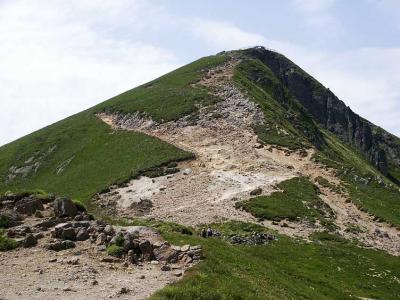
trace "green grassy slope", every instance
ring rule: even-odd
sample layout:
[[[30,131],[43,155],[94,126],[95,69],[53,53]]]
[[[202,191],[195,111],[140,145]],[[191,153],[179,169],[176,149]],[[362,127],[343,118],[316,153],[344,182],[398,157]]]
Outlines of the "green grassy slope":
[[[191,114],[197,110],[195,104],[201,104],[205,105],[214,103],[219,100],[209,95],[206,89],[198,87],[193,87],[192,84],[197,82],[201,77],[205,70],[222,63],[227,59],[224,55],[218,55],[203,58],[163,76],[153,81],[126,92],[100,104],[94,108],[99,111],[130,113],[137,111],[145,112],[158,122],[174,120],[185,115]]]
[[[29,189],[42,189],[60,195],[67,195],[85,203],[93,194],[114,183],[124,181],[135,175],[142,170],[171,161],[187,158],[191,155],[157,139],[139,133],[127,132],[113,132],[110,127],[95,117],[90,111],[73,116],[14,142],[1,148],[0,155],[0,177],[5,178],[11,165],[20,166],[36,153],[46,151],[52,147],[57,146],[54,151],[42,159],[37,173],[32,172],[24,178],[20,176],[8,183],[4,180],[0,182],[0,191],[11,190],[15,191]],[[57,167],[71,158],[72,159],[63,172],[57,174]]]
[[[277,186],[281,191],[275,192],[268,196],[261,196],[253,198],[249,200],[237,203],[237,206],[249,212],[257,218],[278,221],[284,219],[288,219],[293,221],[300,220],[306,220],[313,223],[317,220],[320,220],[322,224],[326,224],[334,217],[334,213],[332,211],[319,197],[318,188],[306,178],[302,177],[296,177],[282,182]]]
[[[376,183],[384,176],[354,147],[342,141],[332,133],[320,127],[295,97],[289,93],[285,87],[269,68],[257,59],[242,56],[242,61],[236,69],[234,80],[262,109],[266,117],[266,124],[255,128],[260,140],[266,143],[294,149],[314,146],[318,149],[314,159],[337,170],[338,174],[345,183],[351,198],[358,206],[379,218],[400,227],[400,193],[396,185],[390,186],[389,180],[383,179],[388,186],[383,186]],[[313,83],[317,91],[323,86],[303,71],[299,69],[306,78]],[[396,168],[392,168],[390,174],[396,174]],[[361,183],[362,179],[368,179],[368,183]]]
[[[381,174],[353,147],[342,142],[330,132],[322,130],[327,146],[316,153],[315,159],[320,162],[336,170],[337,174],[346,185],[345,187],[352,201],[361,209],[382,220],[392,224],[400,228],[400,194],[399,187],[392,183]]]
[[[287,91],[280,83],[271,70],[258,60],[245,58],[238,66],[235,71],[234,79],[240,88],[252,98],[261,108],[265,115],[266,124],[255,128],[260,139],[266,143],[279,145],[293,149],[308,147],[312,145],[319,147],[323,142],[317,126],[297,101],[289,95]]]
[[[102,111],[131,113],[137,110],[146,112],[158,121],[175,119],[194,112],[197,104],[206,104],[213,103],[219,99],[208,95],[206,89],[192,86],[208,68],[223,62],[226,58],[222,55],[203,58],[191,64],[187,65],[147,84],[124,93],[100,104],[93,108],[68,118],[29,135],[0,148],[0,193],[30,189],[41,189],[60,195],[67,195],[86,204],[91,196],[112,184],[125,181],[139,172],[168,162],[190,158],[192,155],[159,140],[139,133],[129,132],[113,132],[110,127],[99,120],[94,114]],[[19,168],[32,166],[36,161],[40,163],[36,173],[33,169],[25,176],[19,175],[11,181],[6,180],[11,167]],[[60,168],[64,170],[56,174]]]
[[[312,243],[304,242],[279,236],[278,240],[262,246],[234,246],[222,240],[212,238],[204,239],[194,236],[184,235],[169,231],[163,233],[172,242],[178,244],[201,244],[205,251],[206,260],[197,265],[186,274],[183,280],[165,288],[154,295],[151,299],[155,300],[166,299],[182,300],[191,299],[297,299],[358,299],[362,297],[372,299],[398,299],[400,295],[400,284],[398,279],[400,275],[400,260],[383,252],[363,249],[334,237],[330,238],[326,235]],[[234,223],[235,231],[238,225]],[[224,228],[229,227],[225,223]]]

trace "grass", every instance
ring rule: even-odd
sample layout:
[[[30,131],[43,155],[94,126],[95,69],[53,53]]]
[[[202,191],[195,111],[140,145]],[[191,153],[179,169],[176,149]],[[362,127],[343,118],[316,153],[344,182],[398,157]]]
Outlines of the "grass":
[[[317,152],[315,159],[329,167],[336,169],[338,177],[345,183],[345,187],[351,200],[362,210],[366,211],[380,219],[396,226],[400,228],[400,191],[389,180],[384,178],[372,165],[363,158],[362,154],[352,147],[341,142],[331,133],[324,131],[325,139],[327,142],[327,148]],[[361,182],[355,178],[367,179],[367,183]],[[382,178],[382,184],[377,183],[376,178]],[[381,185],[386,184],[386,186]]]
[[[364,185],[362,184],[353,184],[348,186],[348,189],[351,200],[359,207],[364,210],[380,219],[381,221],[385,221],[396,226],[396,227],[400,228],[400,192],[396,189],[392,188],[388,188],[373,184]]]
[[[215,223],[210,225],[210,227],[214,230],[216,230],[221,233],[221,234],[226,236],[235,235],[247,236],[254,232],[266,232],[270,234],[271,230],[263,226],[257,224],[241,222],[242,221],[236,221],[232,220],[222,223]]]
[[[277,145],[293,149],[308,147],[312,145],[319,147],[324,143],[318,127],[298,101],[292,97],[279,81],[279,80],[268,67],[258,60],[246,58],[240,63],[235,70],[234,79],[238,86],[246,92],[252,100],[256,102],[263,111],[265,116],[265,124],[256,126],[255,130],[258,136],[264,143]]]
[[[0,228],[7,228],[9,224],[10,220],[8,216],[1,214],[0,215]]]
[[[4,230],[0,229],[0,251],[7,251],[12,250],[18,247],[18,246],[17,242],[13,239],[7,237],[5,234]]]
[[[57,195],[68,196],[86,204],[93,194],[112,184],[126,181],[144,170],[173,161],[191,158],[191,154],[180,150],[155,138],[139,133],[118,131],[114,133],[110,127],[95,117],[90,110],[66,119],[0,148],[0,170],[1,178],[5,178],[11,165],[23,166],[25,161],[34,156],[39,156],[55,145],[55,151],[39,160],[41,164],[37,173],[33,172],[25,178],[20,177],[10,182],[0,181],[0,192],[11,190],[16,192],[29,189],[42,189]],[[75,157],[61,174],[56,174],[57,166],[70,157]]]
[[[400,285],[398,281],[400,277],[400,260],[383,252],[359,248],[355,245],[326,234],[317,237],[315,242],[309,243],[285,237],[279,235],[278,240],[266,245],[254,246],[233,246],[221,239],[211,238],[204,239],[197,236],[184,235],[174,232],[164,232],[165,237],[173,244],[201,244],[204,250],[205,260],[190,270],[181,281],[166,287],[151,297],[152,300],[168,299],[172,300],[199,299],[312,299],[356,299],[360,297],[375,299],[398,299],[400,295]],[[225,229],[232,232],[239,231],[246,231],[247,225],[233,224],[232,228],[225,224]]]
[[[266,143],[294,149],[315,146],[318,150],[315,157],[317,161],[337,170],[337,174],[347,185],[346,189],[354,203],[364,210],[396,226],[400,226],[400,194],[395,188],[386,188],[376,184],[375,179],[384,177],[371,163],[366,160],[364,155],[354,147],[346,144],[333,134],[315,123],[306,110],[284,86],[271,69],[261,61],[244,57],[243,61],[237,68],[234,78],[236,83],[249,94],[250,98],[258,104],[264,112],[266,123],[254,128],[260,140]],[[298,201],[294,208],[285,206],[279,207],[279,203],[268,202],[268,211],[272,211],[272,214],[266,212],[266,206],[265,198],[258,198],[252,201],[253,211],[257,216],[268,218],[279,218],[281,214],[292,218],[302,214],[308,214]],[[288,66],[272,66],[276,72],[285,67],[295,66],[294,70],[317,94],[325,90],[316,80],[282,56],[278,54],[270,53],[277,59]],[[391,163],[389,169],[389,179],[396,183],[400,177],[400,170]],[[330,189],[335,192],[343,193],[345,188],[328,184]],[[354,178],[363,178],[369,181],[368,185],[361,184]],[[390,180],[383,178],[384,182],[390,184]],[[323,184],[327,182],[319,182]]]
[[[318,182],[316,183],[320,184],[323,187],[327,188],[336,193],[341,193],[345,192],[345,189],[342,187],[338,185],[331,183],[325,178],[321,176],[319,176],[314,179]]]
[[[218,55],[202,58],[190,64],[180,68],[153,81],[117,96],[95,107],[95,110],[99,112],[103,111],[112,112],[132,113],[136,111],[145,112],[155,120],[159,122],[175,120],[185,115],[188,115],[197,111],[196,104],[207,105],[215,103],[218,99],[210,95],[206,89],[198,87],[194,87],[191,85],[199,80],[206,70],[224,62],[227,58],[223,55]]]
[[[242,208],[258,218],[278,221],[284,219],[295,221],[298,220],[307,220],[314,223],[317,220],[324,220],[328,225],[328,220],[333,216],[333,212],[330,209],[319,197],[317,187],[304,177],[296,177],[280,183],[278,186],[282,191],[275,192],[268,196],[262,196],[251,199],[247,201],[238,202],[238,207]]]
[[[111,244],[113,245],[109,245],[106,250],[107,254],[111,256],[120,257],[123,255],[124,251],[123,247],[119,246],[115,244]]]
[[[193,155],[155,138],[140,133],[119,131],[114,132],[94,115],[101,111],[131,113],[137,111],[145,112],[159,122],[171,120],[196,112],[198,104],[203,105],[215,103],[218,99],[209,95],[205,88],[195,87],[191,84],[200,79],[206,70],[225,61],[225,55],[219,55],[204,58],[174,71],[155,80],[104,102],[91,109],[70,117],[0,148],[0,194],[10,190],[14,192],[32,189],[42,189],[60,196],[68,196],[88,206],[90,198],[110,185],[124,182],[148,170],[155,170],[159,167],[175,161],[192,158]],[[6,180],[12,166],[17,168],[34,166],[35,162],[39,164],[37,171],[31,171],[25,176],[19,176],[11,181]]]

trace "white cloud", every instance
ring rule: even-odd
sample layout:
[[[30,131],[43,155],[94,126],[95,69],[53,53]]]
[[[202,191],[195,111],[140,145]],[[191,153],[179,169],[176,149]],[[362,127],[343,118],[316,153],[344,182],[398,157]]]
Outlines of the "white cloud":
[[[144,26],[137,14],[140,9],[154,14],[152,8],[139,1],[112,1],[34,1],[10,1],[0,4],[0,86],[0,126],[1,130],[0,145],[47,125],[142,83],[146,82],[176,67],[176,59],[170,51],[137,41],[119,37],[117,33],[107,34],[112,30],[119,31],[118,25],[133,26],[132,31],[138,30],[134,24],[139,23]]]
[[[315,29],[322,30],[324,34],[335,35],[343,30],[343,29],[339,21],[331,12],[337,0],[292,0],[291,2],[295,10],[297,10],[301,15],[305,23]]]
[[[218,51],[225,50],[229,50],[265,44],[267,40],[259,34],[247,32],[232,24],[224,22],[202,19],[195,19],[190,25],[189,27],[196,36]]]
[[[341,98],[357,112],[372,122],[400,136],[400,48],[362,48],[335,54],[331,54],[318,64],[311,66],[317,79],[319,79]]]
[[[311,14],[312,13],[318,13],[325,12],[331,8],[332,8],[336,1],[337,0],[292,0],[292,2],[296,9],[297,9],[305,13]]]
[[[399,136],[400,134],[400,48],[363,48],[340,52],[324,52],[298,45],[276,41],[268,41],[271,46],[279,52],[284,54],[323,84],[331,89],[334,93],[357,113],[374,123]]]
[[[373,2],[370,0],[373,4],[387,16],[389,16],[393,22],[396,29],[397,28],[400,32],[400,1],[396,0],[387,0],[375,1]]]
[[[400,136],[400,48],[370,48],[356,49],[351,51],[337,52],[319,51],[309,47],[284,41],[268,39],[256,33],[247,32],[232,24],[209,20],[201,20],[197,19],[192,28],[197,37],[213,47],[218,51],[224,49],[233,49],[257,45],[261,45],[279,52],[283,54],[304,69],[331,90],[357,113],[378,125]],[[312,9],[320,11],[324,8],[320,7]],[[327,5],[324,9],[329,9]]]
[[[189,33],[197,39],[192,47],[208,48],[212,52],[261,45],[274,49],[286,55],[332,90],[358,113],[377,124],[399,135],[400,131],[400,48],[370,48],[341,52],[319,51],[307,45],[296,44],[283,40],[271,40],[258,33],[247,31],[229,22],[196,18],[189,21],[187,16],[172,16],[164,13],[161,7],[137,0],[96,0],[44,1],[14,0],[0,2],[0,145],[47,125],[142,83],[146,82],[178,66],[178,60],[171,51],[140,41],[137,37],[152,30],[159,30],[172,22],[174,29]],[[303,4],[300,12],[305,16],[329,15],[335,1],[300,1],[297,5]],[[183,49],[193,49],[186,44]]]

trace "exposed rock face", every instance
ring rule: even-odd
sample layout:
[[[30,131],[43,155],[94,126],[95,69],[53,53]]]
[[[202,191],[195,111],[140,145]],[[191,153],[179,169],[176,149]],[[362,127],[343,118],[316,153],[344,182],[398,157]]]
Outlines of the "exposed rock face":
[[[71,199],[67,198],[59,198],[54,201],[54,212],[56,217],[75,217],[78,211],[76,206]]]
[[[44,208],[42,202],[38,199],[24,198],[17,203],[15,207],[15,211],[16,211],[19,213],[27,215],[31,215],[35,213],[38,210],[43,210]]]
[[[390,164],[400,168],[400,144],[399,139],[372,124],[355,113],[328,89],[323,86],[288,59],[277,53],[261,47],[257,47],[246,50],[246,54],[259,59],[270,69],[291,94],[297,98],[318,123],[335,134],[342,140],[354,146],[362,152],[368,160],[372,162],[383,174],[388,175],[388,168]],[[277,100],[282,101],[278,96]]]

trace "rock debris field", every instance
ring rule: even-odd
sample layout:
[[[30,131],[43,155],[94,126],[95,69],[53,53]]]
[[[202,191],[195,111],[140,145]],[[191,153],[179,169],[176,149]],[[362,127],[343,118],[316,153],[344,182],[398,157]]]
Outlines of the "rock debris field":
[[[1,199],[0,214],[9,220],[6,232],[7,236],[16,240],[19,247],[12,251],[0,252],[0,261],[2,268],[0,299],[104,299],[108,298],[129,299],[144,299],[159,289],[178,280],[186,270],[201,260],[201,247],[186,245],[182,247],[170,245],[154,230],[148,227],[136,226],[119,227],[110,225],[103,221],[93,220],[92,216],[79,209],[69,198],[51,199],[42,200],[33,195],[17,196],[9,195]]]
[[[341,185],[340,179],[335,176],[333,171],[313,161],[314,149],[292,151],[279,147],[260,144],[253,127],[264,122],[264,116],[260,108],[236,87],[231,80],[234,68],[241,60],[233,56],[228,62],[209,71],[196,85],[209,87],[213,95],[222,99],[212,107],[200,107],[196,118],[184,117],[176,121],[158,124],[145,114],[136,113],[132,115],[116,114],[98,114],[99,118],[116,130],[134,130],[159,138],[180,148],[194,153],[196,158],[190,161],[181,162],[176,166],[171,166],[163,176],[152,178],[144,176],[133,180],[122,186],[113,186],[108,193],[99,194],[94,200],[111,215],[134,216],[143,216],[193,226],[229,220],[237,220],[261,224],[286,235],[307,238],[314,232],[324,230],[320,225],[303,222],[292,222],[285,220],[278,223],[269,221],[260,222],[247,212],[235,209],[235,202],[250,199],[252,191],[259,190],[258,195],[268,195],[277,190],[276,183],[298,176],[308,176],[322,191],[321,199],[332,208],[336,217],[335,223],[340,234],[349,239],[358,239],[365,246],[384,250],[394,255],[400,255],[400,231],[386,223],[374,221],[373,217],[361,211],[347,199],[347,195],[339,194],[319,184],[316,178],[323,177],[331,183]],[[356,235],[345,229],[356,221],[364,230]]]

